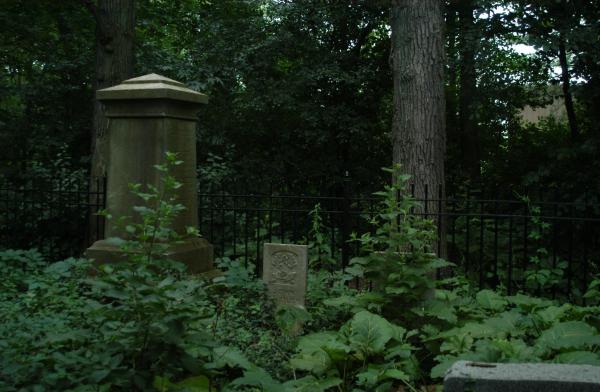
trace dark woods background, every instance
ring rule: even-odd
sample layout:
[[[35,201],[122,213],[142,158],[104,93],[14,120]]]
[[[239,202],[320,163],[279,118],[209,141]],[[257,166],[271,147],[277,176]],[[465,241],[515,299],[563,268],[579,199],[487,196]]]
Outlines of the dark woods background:
[[[228,184],[249,184],[251,191],[268,193],[274,188],[283,193],[341,194],[346,171],[351,179],[354,194],[370,194],[388,179],[379,167],[391,165],[392,80],[390,58],[389,1],[344,1],[318,0],[274,1],[136,0],[133,75],[155,72],[184,82],[210,96],[210,102],[199,114],[199,178],[206,187],[227,188]],[[462,192],[466,186],[511,198],[529,188],[535,197],[584,200],[595,206],[600,192],[600,109],[600,49],[598,45],[600,3],[589,0],[547,0],[535,2],[467,0],[447,2],[445,10],[447,131],[446,184],[448,195]],[[97,19],[90,9],[90,1],[2,0],[0,14],[0,175],[17,182],[85,179],[89,172],[96,62]],[[525,106],[544,107],[556,100],[552,118],[526,123],[519,116]],[[515,44],[533,45],[537,51],[528,55],[515,51]]]

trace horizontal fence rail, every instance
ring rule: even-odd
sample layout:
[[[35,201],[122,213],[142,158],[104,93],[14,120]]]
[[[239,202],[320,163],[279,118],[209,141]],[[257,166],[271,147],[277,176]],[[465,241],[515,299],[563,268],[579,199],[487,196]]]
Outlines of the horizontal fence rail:
[[[413,212],[443,223],[444,230],[439,226],[436,250],[446,249],[446,258],[455,263],[479,288],[503,286],[511,294],[521,291],[552,297],[566,297],[580,302],[592,277],[600,272],[600,247],[598,243],[600,218],[592,207],[584,203],[512,200],[483,198],[475,193],[460,197],[419,199],[421,209]],[[217,257],[237,258],[261,268],[262,244],[269,242],[308,244],[311,264],[340,268],[346,266],[351,258],[360,254],[359,243],[350,241],[352,233],[359,234],[373,232],[374,228],[369,222],[377,213],[381,198],[371,197],[326,197],[302,195],[258,194],[230,194],[222,190],[216,193],[199,193],[199,232],[214,245]]]
[[[104,231],[104,218],[96,214],[105,206],[105,179],[99,179],[92,182],[86,179],[68,180],[57,178],[38,180],[30,180],[18,183],[0,179],[0,248],[27,249],[36,248],[50,260],[58,260],[70,257],[79,257],[88,246],[101,237]]]
[[[593,276],[600,274],[600,221],[599,206],[584,202],[532,201],[487,197],[479,193],[467,191],[460,195],[442,198],[439,191],[426,193],[426,197],[418,201],[422,207],[413,212],[443,223],[438,228],[438,241],[434,250],[441,251],[465,273],[469,279],[481,288],[504,286],[509,293],[524,291],[556,298],[567,298],[580,302]],[[267,242],[309,244],[309,261],[312,266],[333,269],[346,267],[352,258],[360,254],[359,242],[349,240],[353,234],[373,233],[375,228],[368,222],[378,214],[380,198],[354,196],[346,186],[340,196],[288,195],[272,191],[266,194],[230,192],[223,188],[198,194],[199,232],[214,245],[216,257],[236,258],[256,265],[260,274],[263,244]],[[0,248],[37,248],[51,260],[81,255],[86,248],[103,235],[105,221],[96,213],[105,207],[105,179],[94,182],[52,179],[43,182],[29,181],[17,184],[0,179]]]

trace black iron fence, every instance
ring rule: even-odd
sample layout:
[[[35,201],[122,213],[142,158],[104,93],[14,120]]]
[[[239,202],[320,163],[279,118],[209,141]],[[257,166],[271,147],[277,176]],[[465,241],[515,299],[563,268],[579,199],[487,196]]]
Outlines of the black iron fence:
[[[445,229],[439,231],[437,249],[444,249],[440,241],[445,241],[448,259],[457,264],[468,277],[482,288],[504,286],[511,294],[521,290],[554,297],[568,297],[576,301],[581,300],[592,277],[600,272],[600,217],[595,206],[577,202],[535,201],[485,198],[479,193],[471,192],[443,199],[435,194],[420,200],[421,208],[417,213],[443,222]],[[353,197],[346,194],[339,197],[270,194],[232,194],[221,192],[199,194],[200,231],[215,247],[217,257],[241,258],[247,263],[256,263],[259,270],[263,243],[269,242],[285,242],[309,245],[310,263],[343,267],[351,257],[360,254],[359,243],[350,241],[352,233],[362,234],[375,230],[369,221],[377,213],[381,199],[374,197]]]
[[[600,216],[597,205],[592,203],[548,201],[538,197],[536,201],[486,197],[480,193],[470,192],[442,199],[436,191],[421,201],[422,208],[415,212],[443,221],[448,259],[458,265],[471,280],[483,287],[504,286],[511,293],[523,290],[556,297],[568,296],[575,300],[581,299],[593,276],[600,273]],[[222,189],[217,192],[199,193],[199,231],[214,245],[216,257],[238,258],[260,267],[262,245],[266,242],[309,244],[310,264],[338,269],[346,265],[352,257],[361,253],[358,242],[349,241],[353,233],[373,232],[374,228],[368,221],[377,214],[380,199],[376,197],[354,197],[345,189],[340,196],[285,195],[272,191],[267,194],[229,193]],[[99,182],[53,180],[43,183],[29,181],[23,184],[0,182],[0,248],[37,248],[52,260],[78,255],[104,232],[104,220],[94,213],[105,206],[104,180]],[[443,249],[442,242],[436,248]]]
[[[79,257],[88,246],[101,237],[104,231],[104,219],[96,213],[105,207],[105,179],[100,179],[91,183],[86,179],[65,179],[56,176],[55,178],[31,179],[16,182],[0,179],[0,248],[27,249],[36,248],[50,260],[58,260],[70,257]]]

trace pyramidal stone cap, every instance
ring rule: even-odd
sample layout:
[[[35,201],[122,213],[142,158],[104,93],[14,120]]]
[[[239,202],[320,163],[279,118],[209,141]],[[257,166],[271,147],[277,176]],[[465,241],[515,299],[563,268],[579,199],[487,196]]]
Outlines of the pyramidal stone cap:
[[[99,90],[96,93],[96,98],[101,101],[106,100],[121,100],[144,99],[165,99],[197,103],[208,103],[208,98],[206,95],[187,88],[183,83],[174,80],[154,73],[126,80],[119,85]]]

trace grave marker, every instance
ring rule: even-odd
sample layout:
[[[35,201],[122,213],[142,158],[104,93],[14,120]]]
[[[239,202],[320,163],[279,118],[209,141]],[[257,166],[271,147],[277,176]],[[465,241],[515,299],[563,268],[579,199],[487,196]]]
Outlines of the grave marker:
[[[305,306],[305,300],[307,283],[308,249],[307,245],[277,244],[265,243],[263,255],[263,279],[267,285],[269,294],[277,305],[292,305]]]
[[[186,235],[186,226],[198,227],[196,163],[196,136],[197,112],[202,104],[208,103],[207,96],[192,90],[179,82],[156,74],[151,74],[127,80],[119,85],[96,91],[97,99],[102,102],[109,124],[109,160],[107,178],[107,210],[116,220],[124,216],[131,216],[131,221],[140,222],[142,218],[133,213],[133,208],[140,204],[140,199],[131,193],[129,183],[149,184],[161,189],[161,174],[153,166],[164,162],[166,151],[177,153],[183,164],[174,168],[172,173],[183,185],[177,190],[178,202],[186,207],[173,222],[173,229],[185,237],[182,243],[172,246],[164,256],[185,263],[190,273],[202,273],[213,270],[213,247],[205,239]],[[124,228],[116,226],[113,221],[105,225],[105,239],[97,241],[86,251],[86,256],[100,263],[118,262],[127,256],[115,239],[126,239],[131,236]]]

